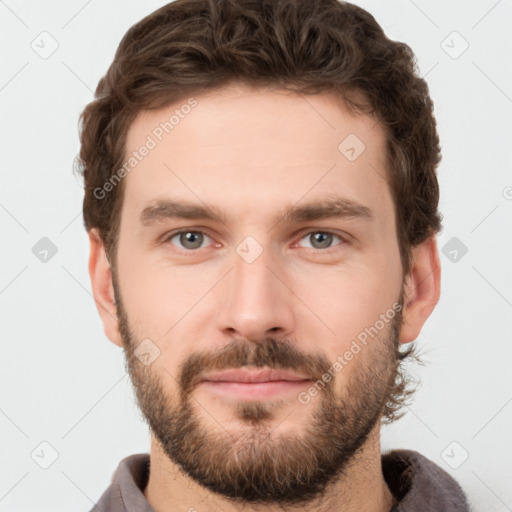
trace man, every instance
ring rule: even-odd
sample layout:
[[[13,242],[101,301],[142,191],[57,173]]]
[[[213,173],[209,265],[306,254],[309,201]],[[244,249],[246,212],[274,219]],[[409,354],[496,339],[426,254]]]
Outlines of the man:
[[[373,511],[469,511],[464,491],[446,472],[416,451],[399,449],[381,455],[380,425],[400,418],[398,411],[412,392],[402,371],[402,361],[415,355],[412,343],[440,298],[440,265],[435,237],[441,226],[436,168],[441,157],[428,85],[416,74],[413,54],[406,44],[390,41],[370,14],[356,6],[334,0],[178,0],[159,9],[131,28],[122,40],[112,64],[82,116],[80,163],[85,182],[84,217],[91,244],[89,269],[95,299],[109,340],[123,348],[139,405],[151,429],[151,453],[125,457],[94,511]]]

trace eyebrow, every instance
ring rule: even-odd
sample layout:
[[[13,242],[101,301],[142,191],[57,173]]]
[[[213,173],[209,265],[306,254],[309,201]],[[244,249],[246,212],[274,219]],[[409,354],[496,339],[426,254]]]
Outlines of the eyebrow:
[[[289,224],[326,219],[333,218],[354,218],[372,221],[374,217],[370,208],[343,197],[335,196],[329,196],[324,199],[299,206],[293,206],[288,208],[274,219],[275,224],[282,222]],[[188,202],[169,200],[160,200],[155,203],[143,209],[140,215],[140,221],[143,225],[148,226],[161,221],[174,218],[179,219],[219,221],[226,224],[226,217],[218,208]]]

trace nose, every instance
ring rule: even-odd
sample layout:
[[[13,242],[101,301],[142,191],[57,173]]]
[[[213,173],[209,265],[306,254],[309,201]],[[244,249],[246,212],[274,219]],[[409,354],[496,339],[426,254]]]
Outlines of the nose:
[[[251,341],[257,341],[272,335],[289,336],[294,330],[294,318],[293,303],[294,297],[284,265],[271,255],[269,249],[265,249],[253,262],[236,253],[231,260],[234,267],[223,281],[219,299],[222,305],[217,319],[220,330],[232,337],[241,337]]]

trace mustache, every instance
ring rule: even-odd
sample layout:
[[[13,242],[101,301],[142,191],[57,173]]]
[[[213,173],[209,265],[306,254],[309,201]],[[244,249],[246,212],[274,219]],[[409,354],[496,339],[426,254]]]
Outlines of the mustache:
[[[278,340],[274,338],[266,338],[259,342],[249,342],[239,339],[234,339],[226,345],[211,353],[194,353],[180,364],[178,381],[183,394],[189,394],[201,380],[202,376],[214,370],[218,371],[232,369],[239,369],[246,366],[293,371],[298,372],[313,380],[318,380],[330,368],[330,363],[326,356],[319,354],[304,354],[290,340]]]

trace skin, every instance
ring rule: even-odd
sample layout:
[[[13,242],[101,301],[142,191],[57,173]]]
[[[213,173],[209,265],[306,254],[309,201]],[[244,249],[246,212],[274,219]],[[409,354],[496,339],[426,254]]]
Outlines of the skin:
[[[108,339],[125,349],[149,338],[161,353],[150,366],[138,365],[132,350],[126,350],[133,381],[158,383],[164,406],[178,412],[182,366],[193,355],[202,355],[209,371],[215,366],[217,352],[234,340],[251,350],[268,339],[289,340],[305,362],[301,369],[318,370],[321,366],[306,366],[306,356],[332,364],[361,332],[392,307],[403,292],[403,321],[396,329],[401,344],[414,341],[440,298],[440,263],[435,236],[414,248],[412,270],[406,277],[402,275],[392,198],[384,178],[385,135],[376,120],[347,112],[329,95],[302,96],[283,91],[252,89],[239,85],[196,96],[198,104],[126,177],[115,279],[96,228],[89,231],[91,249],[89,267],[94,296]],[[316,413],[328,404],[327,397],[342,400],[357,413],[367,389],[376,395],[393,375],[390,365],[375,363],[388,360],[392,337],[391,323],[378,335],[379,342],[370,343],[333,378],[329,387],[306,404],[300,403],[296,392],[244,405],[252,423],[241,417],[243,402],[233,397],[219,396],[203,386],[194,386],[187,396],[202,431],[223,436],[240,449],[253,441],[257,453],[273,452],[278,462],[283,455],[280,442],[309,434],[322,445],[322,438],[306,430]],[[389,511],[394,501],[381,473],[380,422],[368,421],[363,443],[347,459],[322,496],[312,496],[300,502],[232,500],[205,487],[171,460],[156,436],[152,434],[150,478],[144,494],[158,512],[194,507],[201,511],[312,510]],[[287,207],[322,199],[334,193],[371,208],[373,221],[357,218],[326,219],[288,224],[273,220]],[[221,209],[226,221],[166,219],[144,226],[139,214],[155,201],[166,197]],[[180,107],[178,103],[158,110],[140,112],[128,131],[126,154],[139,149],[154,128]],[[351,133],[365,144],[365,151],[354,161],[349,161],[337,147]],[[184,228],[207,234],[200,249],[187,249],[179,235],[169,239],[173,231]],[[256,241],[262,253],[249,264],[236,250],[248,235]],[[336,234],[328,248],[316,248],[311,235],[318,232]],[[252,433],[264,433],[266,438],[248,437]],[[125,314],[124,334],[119,322]],[[242,452],[248,464],[251,454]],[[266,421],[257,422],[258,412]]]

